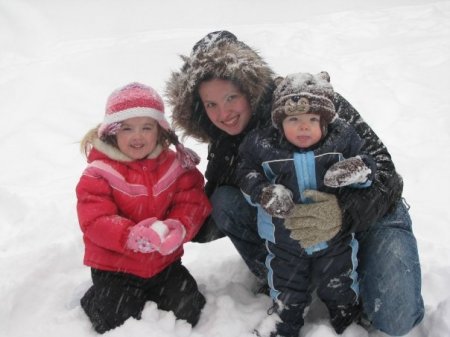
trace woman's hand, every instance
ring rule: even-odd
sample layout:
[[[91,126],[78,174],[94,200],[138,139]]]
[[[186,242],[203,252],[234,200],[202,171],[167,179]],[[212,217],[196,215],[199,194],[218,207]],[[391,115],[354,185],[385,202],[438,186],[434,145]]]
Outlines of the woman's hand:
[[[285,227],[291,230],[290,238],[297,240],[302,248],[307,248],[321,242],[330,240],[339,232],[342,226],[342,213],[335,195],[325,193],[313,190],[306,190],[303,195],[313,202],[306,204],[296,204],[291,214],[284,220]]]

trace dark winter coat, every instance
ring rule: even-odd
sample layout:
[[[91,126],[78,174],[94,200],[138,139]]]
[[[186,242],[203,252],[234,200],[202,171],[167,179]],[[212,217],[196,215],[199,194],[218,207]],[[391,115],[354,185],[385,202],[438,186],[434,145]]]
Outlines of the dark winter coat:
[[[174,152],[168,149],[155,151],[150,158],[132,161],[115,148],[95,138],[88,159],[88,165],[76,186],[78,219],[82,230],[85,247],[84,263],[96,269],[128,273],[144,278],[149,278],[166,268],[172,263],[180,259],[183,254],[182,246],[169,255],[163,256],[156,252],[144,254],[127,249],[126,244],[130,228],[143,220],[154,217],[160,220],[171,219],[179,220],[184,226],[186,230],[185,242],[192,239],[211,210],[210,204],[203,190],[204,178],[197,169],[187,170],[181,167]]]
[[[208,144],[208,164],[205,174],[207,180],[206,191],[209,196],[218,186],[225,185],[238,186],[236,175],[238,149],[245,135],[253,129],[271,126],[271,103],[274,86],[274,73],[257,53],[229,32],[222,31],[209,34],[195,45],[190,56],[182,56],[184,63],[180,71],[173,72],[167,84],[166,94],[169,104],[172,108],[172,119],[175,127],[182,130],[185,134]],[[343,189],[338,194],[339,203],[343,213],[344,223],[348,223],[354,231],[364,230],[391,209],[401,197],[403,184],[401,178],[396,171],[390,155],[385,146],[373,131],[363,120],[357,111],[340,95],[336,93],[333,99],[338,116],[354,126],[358,134],[365,142],[362,150],[375,159],[377,171],[372,188],[359,190]],[[240,135],[230,136],[214,126],[207,116],[197,90],[200,82],[214,78],[232,80],[250,100],[253,116],[247,128]]]
[[[259,215],[257,220],[265,219],[258,222],[258,229],[265,239],[278,244],[284,242],[291,245],[290,233],[282,226],[277,226],[273,220],[277,220],[276,223],[282,223],[281,219],[272,219],[259,205],[263,189],[272,184],[281,184],[290,190],[293,194],[293,202],[298,203],[305,203],[309,201],[302,195],[305,190],[312,189],[328,193],[338,194],[339,189],[326,187],[323,181],[326,171],[335,163],[343,159],[360,155],[368,167],[372,167],[372,172],[376,171],[374,163],[371,158],[360,151],[364,143],[354,129],[348,123],[338,118],[328,125],[328,132],[325,138],[309,149],[299,149],[288,141],[279,130],[272,126],[262,130],[253,130],[243,141],[239,150],[240,159],[237,171],[240,188],[250,202],[258,207]],[[372,174],[367,184],[352,186],[354,188],[363,188],[370,185],[374,175]],[[349,234],[345,230],[340,234]],[[263,233],[270,233],[269,237]]]

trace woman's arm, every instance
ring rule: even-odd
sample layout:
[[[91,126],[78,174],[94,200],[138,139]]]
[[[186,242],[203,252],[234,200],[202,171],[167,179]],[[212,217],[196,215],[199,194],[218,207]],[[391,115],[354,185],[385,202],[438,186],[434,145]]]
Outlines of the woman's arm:
[[[401,197],[403,187],[403,183],[401,178],[396,171],[388,150],[368,124],[364,122],[359,113],[355,110],[353,106],[340,95],[336,93],[334,103],[339,117],[345,120],[353,126],[358,134],[364,141],[361,151],[372,157],[376,164],[376,173],[371,187],[367,189],[340,189],[338,196],[339,204],[343,214],[343,223],[346,229],[353,231],[361,231],[366,230],[369,226],[387,213],[397,202]]]

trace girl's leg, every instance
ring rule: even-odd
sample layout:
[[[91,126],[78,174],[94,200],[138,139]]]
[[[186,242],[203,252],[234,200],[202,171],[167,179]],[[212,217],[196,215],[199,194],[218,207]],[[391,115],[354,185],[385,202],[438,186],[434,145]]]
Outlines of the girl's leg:
[[[84,310],[91,321],[94,329],[101,334],[123,324],[130,316],[139,319],[145,303],[145,297],[141,287],[144,280],[129,274],[110,272],[93,269],[91,271],[93,286],[88,290],[81,300],[81,305]]]
[[[424,315],[424,307],[421,292],[421,273],[416,240],[411,229],[411,220],[407,208],[403,202],[399,202],[395,210],[384,217],[365,232],[358,234],[360,245],[359,257],[360,291],[364,312],[367,318],[375,328],[393,336],[400,336],[406,334],[421,321]]]
[[[182,265],[180,261],[177,261],[160,273],[151,279],[147,286],[147,299],[156,302],[159,309],[173,312],[178,319],[185,320],[193,326],[197,324],[202,310],[206,302],[205,298],[199,290],[195,280],[186,268]]]

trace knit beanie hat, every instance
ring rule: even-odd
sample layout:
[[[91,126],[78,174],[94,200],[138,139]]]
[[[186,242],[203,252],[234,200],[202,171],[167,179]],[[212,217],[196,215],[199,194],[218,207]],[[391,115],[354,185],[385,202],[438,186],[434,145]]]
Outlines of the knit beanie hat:
[[[120,126],[120,122],[133,117],[149,117],[155,119],[163,129],[168,131],[170,128],[168,121],[164,118],[164,104],[162,99],[154,89],[141,83],[134,82],[115,90],[107,99],[104,119],[98,130],[98,135],[100,138],[106,135],[115,134]]]
[[[183,146],[179,141],[175,133],[170,127],[170,125],[164,115],[164,104],[162,99],[158,93],[151,87],[137,82],[133,82],[115,90],[107,99],[104,119],[98,129],[98,137],[101,139],[108,135],[115,135],[120,128],[122,122],[127,119],[137,117],[149,117],[156,120],[163,130],[167,131],[169,140],[176,147],[178,158],[184,168],[192,168],[200,162],[199,156],[193,151]]]
[[[330,77],[327,72],[323,71],[315,75],[308,73],[297,73],[288,75],[284,78],[279,77],[275,81],[277,86],[273,94],[272,117],[272,123],[278,129],[283,130],[282,123],[287,116],[301,114],[315,114],[320,115],[320,121],[322,129],[322,136],[326,136],[328,124],[334,120],[336,113],[333,101],[334,93],[333,88],[330,83]]]

